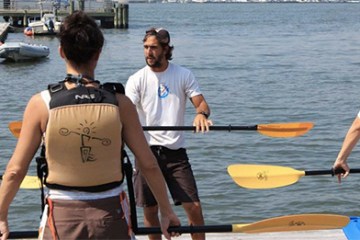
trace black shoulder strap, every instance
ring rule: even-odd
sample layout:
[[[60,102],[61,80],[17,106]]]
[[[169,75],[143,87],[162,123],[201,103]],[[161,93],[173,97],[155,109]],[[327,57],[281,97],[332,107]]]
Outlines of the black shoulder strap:
[[[60,83],[50,84],[48,85],[48,89],[51,97],[54,93],[55,93],[60,91],[64,89],[65,89],[64,82],[58,82]]]
[[[107,82],[105,83],[100,85],[100,89],[101,89],[114,93],[125,94],[125,89],[123,85],[123,84],[116,82]],[[64,89],[65,89],[64,83],[62,80],[61,82],[53,84],[49,84],[48,87],[50,94],[51,95]]]
[[[41,149],[40,156],[36,157],[37,169],[37,175],[41,183],[41,206],[42,212],[43,212],[45,205],[45,200],[44,185],[46,182],[46,178],[48,173],[46,160],[45,155],[45,147],[44,143],[41,145]]]
[[[106,90],[110,92],[122,94],[125,94],[125,90],[123,84],[115,82],[107,82],[103,84],[99,87],[102,89]]]
[[[135,197],[133,185],[133,168],[130,159],[125,150],[126,149],[122,149],[122,160],[123,168],[125,173],[127,184],[129,196],[130,208],[131,223],[133,232],[137,232],[138,227],[137,222],[137,215],[136,210]]]

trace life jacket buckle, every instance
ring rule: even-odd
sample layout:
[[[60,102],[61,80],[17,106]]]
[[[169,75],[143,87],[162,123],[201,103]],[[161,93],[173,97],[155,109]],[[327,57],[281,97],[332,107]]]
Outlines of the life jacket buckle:
[[[50,94],[52,94],[62,90],[64,87],[64,85],[60,83],[56,84],[50,84],[48,87],[49,92],[50,90]]]

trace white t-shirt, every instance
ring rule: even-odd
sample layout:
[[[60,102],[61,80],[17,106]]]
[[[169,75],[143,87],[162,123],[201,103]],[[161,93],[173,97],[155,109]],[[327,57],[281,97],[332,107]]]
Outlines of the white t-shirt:
[[[183,67],[170,63],[164,72],[153,72],[147,65],[131,76],[129,78],[126,85],[125,93],[136,106],[139,115],[140,121],[143,126],[184,126],[186,103],[187,99],[201,94],[199,85],[191,71]],[[183,131],[149,131],[145,133],[149,145],[159,145],[174,149],[182,148],[185,145]]]

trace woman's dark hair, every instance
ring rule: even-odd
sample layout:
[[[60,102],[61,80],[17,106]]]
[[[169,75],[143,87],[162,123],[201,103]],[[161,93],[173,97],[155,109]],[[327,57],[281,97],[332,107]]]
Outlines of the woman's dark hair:
[[[104,37],[100,29],[94,20],[82,11],[75,11],[74,13],[66,17],[60,29],[60,33],[58,35],[60,42],[62,48],[67,59],[74,62],[75,64],[80,65],[87,63],[90,59],[102,49],[104,42]]]

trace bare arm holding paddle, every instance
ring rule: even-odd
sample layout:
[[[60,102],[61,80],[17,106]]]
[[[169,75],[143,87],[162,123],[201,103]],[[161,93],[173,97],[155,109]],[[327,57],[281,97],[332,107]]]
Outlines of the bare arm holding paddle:
[[[208,118],[210,115],[210,109],[203,95],[201,94],[202,95],[198,95],[191,98],[191,101],[195,108],[197,113],[193,121],[193,126],[197,127],[196,128],[196,132],[207,132],[211,129],[209,127],[213,125],[212,121]]]
[[[41,120],[47,118],[47,109],[38,95],[35,95],[29,102],[24,114],[23,123],[23,130],[20,135],[19,139],[14,152],[6,168],[6,170],[1,183],[0,192],[0,230],[1,240],[7,239],[9,234],[8,219],[8,213],[9,207],[19,189],[19,187],[27,172],[30,163],[39,147],[43,130],[46,122]]]
[[[340,183],[342,178],[346,178],[349,174],[350,173],[350,169],[348,165],[347,160],[353,149],[356,145],[360,138],[360,119],[358,114],[353,122],[346,135],[344,140],[340,151],[333,165],[333,169],[342,169],[346,172],[345,173],[337,174],[338,178],[338,180]]]

